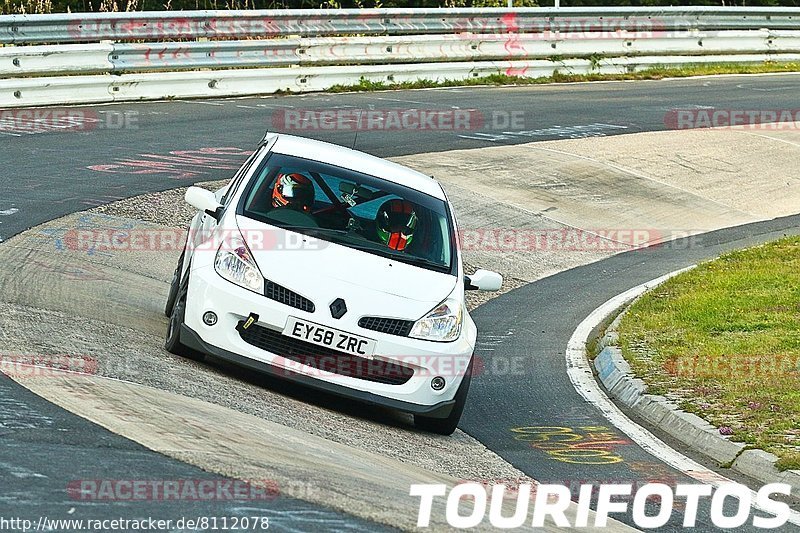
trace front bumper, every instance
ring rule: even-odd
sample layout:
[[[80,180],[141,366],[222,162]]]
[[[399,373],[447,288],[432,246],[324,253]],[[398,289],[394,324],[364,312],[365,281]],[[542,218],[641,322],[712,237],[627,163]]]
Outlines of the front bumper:
[[[422,415],[434,418],[446,418],[450,413],[456,400],[443,401],[433,405],[420,405],[394,399],[316,379],[303,374],[280,368],[207,344],[193,331],[184,324],[181,330],[181,342],[188,347],[238,365],[295,382],[312,388],[369,404],[376,405],[410,413]]]
[[[181,342],[190,347],[236,364],[341,396],[410,413],[439,418],[448,416],[453,407],[455,394],[463,378],[463,373],[471,361],[474,346],[468,341],[469,335],[463,331],[461,338],[451,343],[439,343],[389,335],[360,328],[355,324],[361,314],[354,308],[341,320],[334,320],[326,313],[327,305],[318,305],[315,313],[309,313],[283,304],[237,286],[219,277],[210,265],[191,270],[187,299],[185,323],[181,333]],[[259,315],[258,325],[278,331],[282,330],[290,316],[296,317],[372,339],[377,342],[376,359],[412,367],[415,373],[406,383],[388,384],[324,371],[285,359],[280,355],[246,342],[236,329],[237,324],[253,313]],[[201,317],[207,311],[214,311],[219,319],[213,327],[204,324]],[[447,381],[444,389],[436,392],[431,386],[431,378],[441,375]]]

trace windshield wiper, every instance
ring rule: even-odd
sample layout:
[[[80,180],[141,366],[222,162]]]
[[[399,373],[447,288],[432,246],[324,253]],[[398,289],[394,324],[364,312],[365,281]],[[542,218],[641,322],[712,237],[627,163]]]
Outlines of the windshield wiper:
[[[392,253],[391,252],[386,254],[387,258],[393,259],[416,266],[426,267],[445,272],[449,272],[450,269],[447,265],[425,258],[406,254]]]
[[[345,235],[351,233],[351,230],[328,228],[311,226],[293,225],[284,225],[272,224],[279,228],[292,231],[296,231],[302,233],[307,232],[311,232],[331,234],[338,234]]]

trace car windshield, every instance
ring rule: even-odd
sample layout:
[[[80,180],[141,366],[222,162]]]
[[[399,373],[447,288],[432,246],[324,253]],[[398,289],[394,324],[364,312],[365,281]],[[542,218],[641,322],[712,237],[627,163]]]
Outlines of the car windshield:
[[[239,214],[272,225],[431,270],[452,272],[452,230],[445,202],[416,190],[372,176],[327,164],[296,157],[272,153],[252,179],[240,204]]]

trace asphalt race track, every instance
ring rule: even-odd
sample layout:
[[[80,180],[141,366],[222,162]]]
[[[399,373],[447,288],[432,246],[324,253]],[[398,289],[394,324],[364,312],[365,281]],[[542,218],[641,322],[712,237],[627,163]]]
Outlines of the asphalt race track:
[[[677,240],[668,244],[624,253],[532,283],[483,305],[473,314],[486,341],[475,351],[487,361],[497,356],[522,362],[516,364],[526,372],[488,372],[470,389],[470,400],[460,427],[539,482],[567,485],[575,491],[581,483],[628,483],[639,485],[649,482],[670,484],[696,482],[666,466],[633,443],[621,432],[612,427],[600,412],[588,405],[575,390],[565,372],[553,372],[565,365],[565,347],[575,328],[590,312],[615,295],[639,284],[730,250],[749,246],[786,235],[800,233],[799,215],[702,234],[699,238]],[[576,457],[567,462],[558,459],[522,440],[514,440],[512,429],[522,427],[549,427],[551,431],[574,432],[580,436],[599,435],[597,449],[610,450],[605,457]],[[682,515],[675,512],[670,523],[675,531],[682,531]],[[713,524],[698,517],[698,526],[702,531],[714,529]]]
[[[0,241],[53,218],[127,197],[230,176],[267,128],[272,130],[289,109],[397,109],[420,105],[432,110],[475,109],[484,117],[479,129],[467,131],[428,131],[378,130],[359,133],[356,148],[382,157],[533,141],[662,130],[669,110],[679,108],[794,109],[800,83],[800,74],[505,88],[460,88],[436,90],[128,104],[84,108],[89,126],[78,131],[40,132],[0,128]],[[728,250],[800,231],[800,215],[711,232],[694,239],[627,253],[551,276],[490,301],[473,314],[480,330],[478,354],[488,361],[499,355],[519,362],[527,371],[490,372],[474,380],[461,428],[537,481],[563,484],[602,483],[691,482],[632,443],[576,393],[565,372],[564,349],[577,324],[608,298],[638,284]],[[5,445],[0,448],[0,468],[8,485],[0,508],[14,508],[15,513],[68,515],[70,508],[87,503],[71,501],[62,488],[73,479],[167,477],[185,479],[211,475],[141,447],[47,403],[5,377],[0,377],[0,427]],[[601,460],[560,461],[515,435],[534,426],[608,443],[609,455]],[[324,526],[348,531],[373,530],[378,526],[294,500],[282,498],[262,504],[271,514],[289,517],[301,532]],[[149,503],[114,509],[114,515],[168,517],[189,514],[184,501],[179,511],[168,503]],[[194,514],[228,516],[250,512],[232,504],[197,502]],[[354,143],[351,131],[299,131],[304,135],[347,145]],[[213,168],[191,162],[196,155],[216,158]],[[98,516],[111,515],[108,507],[95,503]],[[671,530],[680,530],[681,514],[674,514]],[[700,531],[713,529],[700,518]]]
[[[354,109],[399,109],[414,107],[445,111],[455,107],[478,110],[484,119],[477,131],[434,130],[409,132],[398,130],[360,132],[356,148],[381,157],[542,140],[663,130],[668,111],[678,108],[793,109],[796,105],[797,74],[759,77],[744,76],[657,81],[554,85],[512,88],[468,88],[331,95],[323,94],[270,98],[124,104],[83,108],[97,122],[74,134],[66,132],[26,133],[0,128],[4,148],[0,153],[0,213],[12,206],[19,210],[16,216],[0,218],[0,237],[5,239],[36,224],[92,206],[151,191],[163,190],[192,182],[229,177],[244,157],[240,152],[251,149],[266,130],[288,110],[345,108]],[[199,150],[217,147],[234,147],[220,158],[231,162],[225,168],[205,169],[179,163],[169,152]],[[355,140],[354,132],[300,130],[300,134],[348,146]],[[505,118],[491,119],[496,112],[510,120],[513,113],[522,113],[522,123],[510,133]],[[104,172],[90,171],[87,167],[105,165]],[[118,127],[128,121],[129,127]]]
[[[3,375],[0,379],[0,423],[3,444],[0,448],[0,469],[7,484],[0,502],[0,514],[4,517],[45,517],[67,520],[72,516],[102,520],[125,519],[141,519],[174,520],[202,517],[243,517],[266,516],[271,520],[270,528],[279,531],[309,531],[317,529],[358,532],[387,531],[392,529],[301,501],[266,493],[264,498],[257,496],[251,501],[215,499],[211,500],[164,500],[152,499],[109,502],[81,500],[79,494],[81,480],[199,480],[208,480],[223,488],[225,479],[156,453],[53,405],[23,388]],[[70,528],[56,528],[62,532]]]

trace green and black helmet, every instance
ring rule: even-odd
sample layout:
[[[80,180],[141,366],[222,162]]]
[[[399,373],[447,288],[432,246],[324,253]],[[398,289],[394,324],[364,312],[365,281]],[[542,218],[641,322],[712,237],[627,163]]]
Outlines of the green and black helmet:
[[[393,199],[386,202],[379,208],[376,218],[377,233],[381,241],[394,250],[403,251],[412,241],[418,219],[414,208],[414,204],[406,200],[398,199]]]

